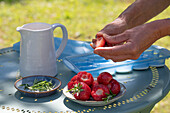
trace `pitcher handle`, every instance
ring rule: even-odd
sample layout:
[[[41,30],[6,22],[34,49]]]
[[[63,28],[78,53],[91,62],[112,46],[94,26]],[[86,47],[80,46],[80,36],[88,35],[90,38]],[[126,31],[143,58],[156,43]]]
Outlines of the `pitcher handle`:
[[[64,25],[57,23],[53,24],[52,23],[52,28],[54,32],[55,28],[60,27],[61,27],[63,34],[63,38],[61,43],[58,49],[57,50],[56,55],[56,59],[60,56],[64,49],[67,43],[68,39],[68,33],[66,27]]]

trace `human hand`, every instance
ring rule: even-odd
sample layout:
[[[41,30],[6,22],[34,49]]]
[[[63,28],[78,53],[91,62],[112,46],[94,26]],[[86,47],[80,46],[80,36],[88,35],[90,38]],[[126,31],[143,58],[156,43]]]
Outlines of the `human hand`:
[[[116,46],[110,47],[103,47],[95,48],[94,53],[99,55],[105,58],[106,59],[110,59],[116,62],[121,61],[123,61],[129,59],[136,59],[140,56],[142,52],[148,48],[157,40],[157,36],[158,36],[157,32],[155,32],[155,28],[149,25],[149,24],[145,24],[143,25],[129,29],[122,33],[117,35],[111,36],[107,34],[103,34],[104,39],[111,44]]]
[[[96,34],[96,37],[99,37],[103,35],[104,34],[110,35],[111,36],[119,34],[125,31],[128,27],[125,21],[126,20],[120,19],[122,18],[118,18],[112,22],[108,24],[100,31]]]

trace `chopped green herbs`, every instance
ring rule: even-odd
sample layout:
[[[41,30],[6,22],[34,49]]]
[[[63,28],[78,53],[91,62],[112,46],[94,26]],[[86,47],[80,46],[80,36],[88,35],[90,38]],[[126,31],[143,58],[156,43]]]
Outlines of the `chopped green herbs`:
[[[28,84],[22,84],[19,86],[24,86],[24,89],[28,89],[32,91],[39,92],[52,90],[56,85],[56,83],[54,86],[51,79],[49,82],[45,80],[43,81],[44,80],[37,81],[39,80],[35,79],[32,86],[31,86]]]

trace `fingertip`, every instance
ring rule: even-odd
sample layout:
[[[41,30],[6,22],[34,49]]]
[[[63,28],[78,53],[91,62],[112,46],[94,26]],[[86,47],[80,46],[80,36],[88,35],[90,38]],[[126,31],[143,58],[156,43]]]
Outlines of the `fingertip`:
[[[105,50],[105,47],[98,47],[94,49],[94,52],[97,54],[99,54],[104,51],[102,50]]]
[[[96,52],[100,51],[101,49],[102,51],[104,47],[98,47],[94,49]]]

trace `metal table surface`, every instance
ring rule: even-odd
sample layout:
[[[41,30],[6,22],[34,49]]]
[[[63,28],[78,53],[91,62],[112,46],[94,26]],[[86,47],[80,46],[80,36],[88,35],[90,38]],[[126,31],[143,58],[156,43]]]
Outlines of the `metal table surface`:
[[[76,74],[65,66],[62,60],[67,55],[63,53],[57,60],[58,69],[59,73],[55,76],[62,81],[62,84],[58,90],[56,94],[46,97],[40,98],[36,98],[26,97],[20,94],[14,87],[14,83],[19,77],[19,52],[16,51],[9,47],[10,48],[1,49],[0,52],[0,113],[68,113],[66,112],[89,113],[89,112],[96,113],[140,113],[140,112],[145,113],[150,112],[154,105],[167,95],[170,89],[170,71],[166,66],[158,68],[154,67],[150,67],[149,69],[141,71],[132,71],[131,73],[121,74],[115,73],[114,78],[116,79],[123,84],[124,84],[127,89],[126,94],[120,99],[108,105],[99,107],[92,107],[80,105],[70,100],[64,96],[62,92],[63,88],[67,85],[68,81]]]

